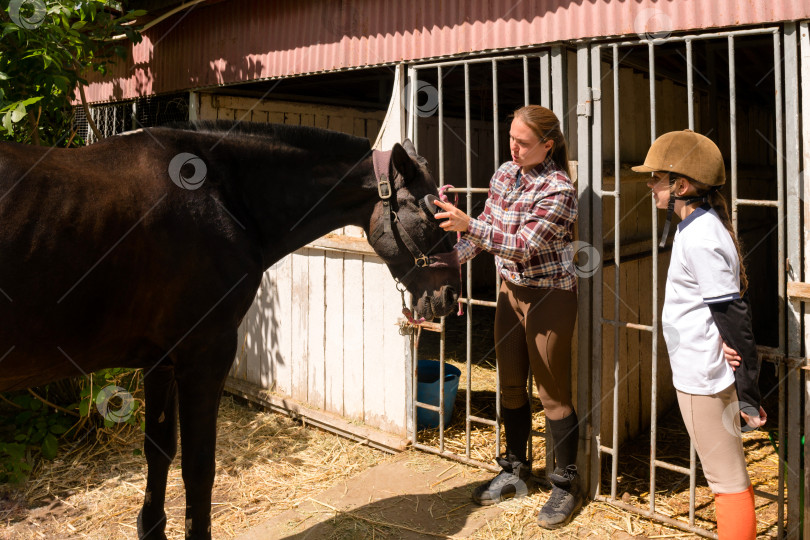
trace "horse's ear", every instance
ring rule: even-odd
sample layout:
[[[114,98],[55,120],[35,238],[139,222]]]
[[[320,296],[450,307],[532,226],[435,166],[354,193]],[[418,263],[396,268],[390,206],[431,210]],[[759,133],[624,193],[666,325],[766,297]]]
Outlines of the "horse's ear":
[[[392,165],[402,176],[405,181],[406,182],[418,175],[418,170],[417,165],[409,154],[406,147],[396,142],[392,149]],[[410,141],[405,140],[406,145],[410,142]],[[411,143],[411,148],[414,148]]]
[[[406,138],[403,142],[402,145],[406,151],[411,157],[416,158],[418,154],[417,153],[415,147],[410,139]]]

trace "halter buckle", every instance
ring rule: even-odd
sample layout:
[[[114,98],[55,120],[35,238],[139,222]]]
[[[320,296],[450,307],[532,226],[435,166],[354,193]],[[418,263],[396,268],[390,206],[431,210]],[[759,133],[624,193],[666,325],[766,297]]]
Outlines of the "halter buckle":
[[[430,261],[429,257],[425,255],[421,255],[420,257],[416,258],[415,259],[415,266],[419,268],[423,268],[428,266],[430,265]]]
[[[390,198],[392,194],[391,185],[385,174],[381,174],[377,185],[378,189],[378,193],[381,199],[386,200]]]

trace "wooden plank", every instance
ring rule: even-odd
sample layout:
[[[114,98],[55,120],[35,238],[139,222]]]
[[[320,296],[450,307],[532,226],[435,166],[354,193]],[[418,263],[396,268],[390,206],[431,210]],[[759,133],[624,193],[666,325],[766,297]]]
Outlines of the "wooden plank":
[[[602,351],[602,381],[601,396],[598,405],[601,409],[601,415],[602,421],[600,426],[603,444],[613,446],[612,434],[613,389],[614,379],[614,353],[615,331],[612,325],[603,324]],[[613,319],[615,296],[612,290],[614,283],[615,266],[603,268],[603,299],[602,314],[604,319]]]
[[[363,370],[365,383],[363,387],[364,401],[364,423],[376,427],[380,427],[384,424],[386,386],[390,381],[386,380],[384,366],[386,362],[383,339],[384,331],[384,321],[383,298],[381,287],[388,273],[383,265],[370,262],[364,257],[363,295],[365,300],[362,314],[364,341]]]
[[[292,353],[293,333],[292,335],[293,323],[292,307],[293,303],[292,278],[292,255],[288,255],[277,262],[274,266],[276,273],[274,300],[268,307],[273,313],[269,321],[268,330],[268,343],[275,344],[275,354],[271,354],[275,379],[275,388],[279,393],[290,395],[292,388],[292,370],[291,365],[294,360]]]
[[[307,402],[308,346],[307,340],[308,332],[308,296],[309,292],[308,281],[308,272],[309,258],[304,254],[302,249],[292,253],[292,352],[291,359],[292,385],[290,394],[293,398],[303,402]]]
[[[363,420],[363,393],[360,389],[364,386],[363,370],[363,306],[364,302],[363,289],[363,276],[364,272],[363,257],[357,254],[347,253],[344,258],[344,299],[343,303],[344,311],[343,341],[344,347],[344,378],[343,382],[344,394],[343,399],[345,416],[357,420]]]
[[[261,373],[262,367],[266,359],[266,349],[264,340],[261,329],[261,325],[262,314],[255,297],[254,301],[251,305],[243,321],[245,325],[245,339],[243,343],[245,350],[246,363],[245,380],[258,385],[262,385]],[[257,298],[267,293],[265,276],[263,276],[260,286],[257,292]]]
[[[331,233],[308,244],[306,247],[311,248],[321,248],[331,250],[338,250],[342,252],[350,252],[367,255],[374,255],[375,253],[365,237],[357,237]]]
[[[325,259],[325,324],[325,410],[340,415],[344,414],[343,398],[344,390],[344,355],[343,343],[344,321],[344,271],[343,264],[344,256],[341,252],[329,251],[324,253]]]
[[[388,432],[406,437],[408,401],[408,381],[411,376],[409,369],[410,340],[408,337],[400,335],[398,320],[402,317],[401,310],[401,297],[396,288],[394,280],[384,263],[378,259],[372,263],[373,258],[367,257],[367,264],[373,264],[381,268],[381,278],[379,284],[383,301],[383,360],[385,387],[385,421],[380,427]]]
[[[805,302],[810,302],[810,283],[790,281],[787,284],[787,293],[789,300],[795,300]]]
[[[308,389],[307,401],[310,405],[321,409],[325,409],[325,276],[325,258],[323,252],[309,249],[305,249],[305,253],[309,260],[308,284],[309,288],[308,333],[308,373],[307,377]]]
[[[226,391],[254,402],[275,411],[305,418],[308,423],[337,434],[389,452],[399,452],[405,450],[408,444],[407,440],[399,436],[386,433],[379,430],[351,422],[334,414],[316,410],[296,400],[272,395],[261,388],[246,382],[235,379],[227,378],[225,387]]]

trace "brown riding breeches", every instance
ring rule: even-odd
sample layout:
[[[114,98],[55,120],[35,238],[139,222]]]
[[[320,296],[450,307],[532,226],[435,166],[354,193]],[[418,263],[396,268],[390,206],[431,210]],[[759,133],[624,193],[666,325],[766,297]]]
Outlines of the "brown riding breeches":
[[[494,335],[503,407],[512,409],[522,407],[528,400],[527,386],[530,366],[548,419],[557,420],[564,418],[573,410],[571,394],[571,341],[577,314],[577,297],[575,292],[553,289],[543,289],[518,286],[503,279],[498,296],[495,320]]]

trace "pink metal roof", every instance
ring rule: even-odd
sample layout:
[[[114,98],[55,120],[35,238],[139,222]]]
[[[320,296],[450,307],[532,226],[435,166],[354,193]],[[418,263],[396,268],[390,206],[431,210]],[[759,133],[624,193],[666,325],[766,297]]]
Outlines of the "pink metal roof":
[[[327,1],[323,0],[233,0],[199,5],[174,16],[147,31],[142,42],[133,48],[130,62],[116,67],[105,81],[92,82],[86,93],[89,101],[117,100],[223,84],[352,68],[506,48],[529,46],[580,38],[724,27],[810,18],[810,1],[728,0],[468,0],[402,0],[398,1],[360,0]]]

